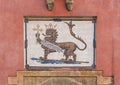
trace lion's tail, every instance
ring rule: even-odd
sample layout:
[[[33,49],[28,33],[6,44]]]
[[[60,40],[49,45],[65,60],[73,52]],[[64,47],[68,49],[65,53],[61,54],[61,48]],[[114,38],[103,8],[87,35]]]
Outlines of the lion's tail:
[[[72,24],[72,21],[68,22],[70,23],[65,22],[69,27],[70,33],[74,38],[82,42],[85,46],[83,49],[81,49],[77,46],[76,46],[79,50],[83,50],[82,51],[86,49],[87,45],[84,40],[80,37],[78,37],[80,36],[76,37],[75,33],[73,33],[72,29],[74,25],[75,27],[75,24]]]
[[[81,49],[82,48],[79,48],[76,44],[76,46],[80,51],[84,51],[87,47],[87,45],[83,40],[83,42],[85,45],[85,47]]]

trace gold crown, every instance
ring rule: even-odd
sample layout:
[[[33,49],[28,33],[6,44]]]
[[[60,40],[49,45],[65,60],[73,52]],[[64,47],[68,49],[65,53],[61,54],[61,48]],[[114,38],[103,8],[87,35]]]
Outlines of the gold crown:
[[[45,27],[48,29],[56,29],[54,28],[58,25],[56,24],[57,25],[52,25],[50,22],[47,26],[45,23]]]

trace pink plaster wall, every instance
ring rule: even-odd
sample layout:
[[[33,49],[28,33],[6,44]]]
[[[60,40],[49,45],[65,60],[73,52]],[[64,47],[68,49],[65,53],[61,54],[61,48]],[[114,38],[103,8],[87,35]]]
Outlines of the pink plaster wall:
[[[93,70],[102,70],[104,76],[111,76],[113,75],[115,80],[114,85],[120,85],[120,70],[119,66],[120,58],[120,12],[120,0],[73,0],[75,1],[74,6],[72,11],[68,12],[66,9],[65,4],[65,0],[55,0],[55,4],[54,9],[52,12],[47,10],[45,3],[45,0],[0,0],[0,59],[0,85],[8,85],[7,78],[9,76],[14,76],[16,75],[16,71],[21,70],[25,70],[24,67],[24,47],[23,34],[24,32],[23,27],[24,27],[23,23],[24,16],[97,16],[97,64],[96,68]],[[62,68],[65,70],[70,70],[72,69],[68,69]],[[58,69],[56,70],[60,70],[62,69]],[[79,70],[81,69],[76,69]]]

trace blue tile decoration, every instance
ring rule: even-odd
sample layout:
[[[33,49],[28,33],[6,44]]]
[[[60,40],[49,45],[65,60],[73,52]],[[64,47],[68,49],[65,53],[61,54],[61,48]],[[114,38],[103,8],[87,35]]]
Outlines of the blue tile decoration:
[[[46,60],[35,58],[34,57],[30,59],[38,63],[45,64],[77,64],[86,63],[90,63],[87,61],[72,61],[60,60],[49,60],[51,59]]]

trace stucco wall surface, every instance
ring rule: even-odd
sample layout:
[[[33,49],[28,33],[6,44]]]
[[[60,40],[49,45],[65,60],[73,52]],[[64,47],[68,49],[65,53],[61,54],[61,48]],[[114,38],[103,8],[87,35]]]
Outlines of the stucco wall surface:
[[[119,66],[120,60],[120,33],[120,0],[74,0],[74,6],[72,11],[68,12],[66,9],[65,4],[65,0],[55,0],[55,5],[53,11],[48,11],[46,7],[45,0],[0,0],[0,85],[8,85],[7,78],[9,76],[14,76],[16,75],[16,71],[21,70],[25,70],[24,67],[24,39],[23,41],[24,36],[24,32],[23,27],[24,29],[24,16],[97,16],[97,28],[96,32],[97,44],[97,50],[96,48],[97,53],[96,64],[97,62],[96,68],[92,70],[102,70],[104,76],[114,76],[114,85],[120,85],[120,70]],[[64,68],[60,69],[51,69],[54,70],[73,70],[71,69],[67,68]],[[75,69],[78,70],[82,70],[80,69]]]

